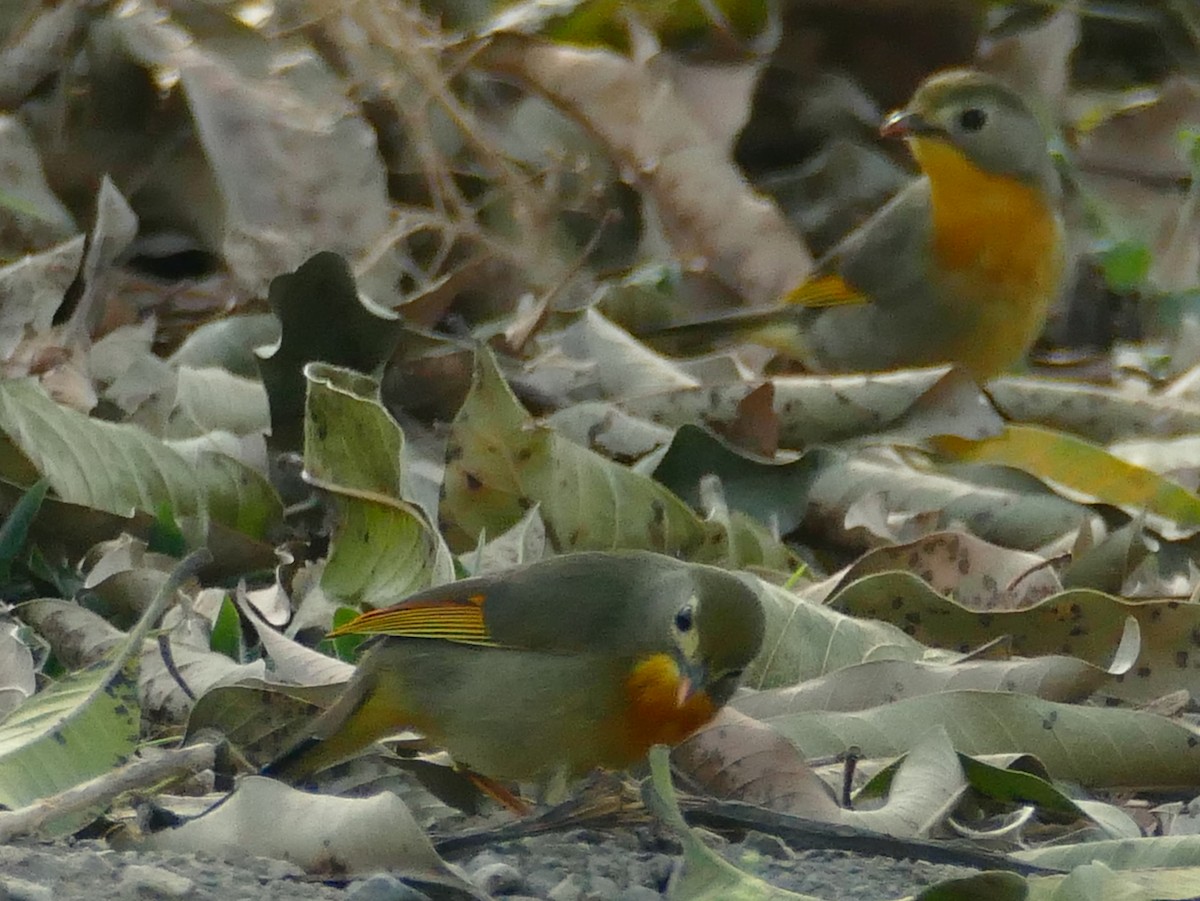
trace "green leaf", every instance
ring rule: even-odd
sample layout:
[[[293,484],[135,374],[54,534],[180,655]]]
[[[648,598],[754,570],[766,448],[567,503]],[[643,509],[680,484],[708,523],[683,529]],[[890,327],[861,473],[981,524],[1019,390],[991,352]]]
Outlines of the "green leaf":
[[[10,579],[13,565],[24,549],[28,538],[30,526],[37,515],[49,487],[48,481],[40,479],[24,492],[8,516],[0,527],[0,583],[6,582]]]
[[[238,663],[244,662],[244,643],[239,612],[231,597],[227,593],[221,603],[216,620],[213,625],[210,638],[210,648],[214,651],[223,654]]]
[[[1028,882],[1022,877],[1012,873],[996,871],[986,871],[971,876],[943,881],[929,887],[916,896],[915,901],[1025,901],[1028,897]]]
[[[1035,804],[1042,818],[1067,822],[1086,818],[1087,814],[1066,794],[1047,780],[1034,774],[1015,769],[994,766],[976,758],[963,754],[959,757],[971,787],[985,797],[1008,804]]]
[[[175,557],[181,557],[185,554],[187,549],[185,537],[176,520],[169,504],[164,502],[160,504],[156,514],[147,539],[147,550]]]
[[[29,572],[32,577],[52,587],[53,593],[60,597],[73,597],[83,587],[84,579],[74,566],[65,561],[48,559],[36,545],[30,551],[26,563]]]
[[[937,449],[945,456],[961,462],[1000,464],[1016,468],[1102,501],[1166,519],[1187,530],[1200,530],[1200,497],[1163,476],[1115,457],[1103,448],[1074,436],[1035,426],[1012,424],[1002,435],[977,441],[945,436],[936,440]]]
[[[1072,781],[1091,788],[1114,787],[1156,789],[1194,788],[1200,767],[1200,745],[1191,729],[1156,714],[1140,711],[1070,705],[1004,692],[948,691],[854,712],[792,714],[768,718],[766,722],[790,739],[806,757],[835,756],[856,745],[865,757],[894,757],[908,750],[933,728],[944,725],[957,751],[975,756],[1000,753],[1026,753],[1036,755],[1054,779]]]
[[[676,834],[683,845],[683,860],[679,874],[671,880],[667,897],[672,901],[821,901],[816,898],[779,889],[752,875],[745,873],[720,857],[700,840],[683,819],[670,775],[670,753],[667,747],[660,745],[652,748],[649,755],[653,792],[646,796],[651,808]]]
[[[653,480],[568,441],[546,427],[535,425],[502,377],[489,350],[478,352],[473,385],[452,427],[448,443],[441,518],[450,546],[462,551],[475,547],[481,533],[498,536],[519,522],[527,510],[538,504],[552,545],[561,552],[579,550],[649,549],[703,561],[720,560],[728,545],[726,536],[717,528],[706,525],[678,497]]]
[[[153,623],[158,622],[169,600],[173,600],[180,586],[212,557],[203,550],[183,561],[168,577],[112,659],[65,678],[22,704],[0,727],[0,804],[16,808],[62,791],[103,773],[124,762],[137,746],[141,715],[139,703],[138,676],[141,649]],[[74,815],[48,824],[43,831],[56,834],[75,830],[87,820],[86,816]]]
[[[1200,176],[1200,129],[1192,128],[1185,128],[1180,130],[1178,137],[1181,145],[1184,157],[1192,171],[1194,177]]]
[[[378,384],[368,376],[317,362],[304,368],[309,388],[305,422],[305,479],[331,494],[339,513],[321,583],[324,590],[341,599],[372,607],[386,606],[415,591],[453,579],[453,564],[449,550],[418,508],[401,497],[401,465],[403,432],[378,401]]]
[[[356,634],[347,634],[334,638],[327,638],[319,642],[316,649],[323,653],[344,661],[351,661],[355,659],[358,646],[367,640],[367,636]],[[335,610],[332,620],[331,631],[334,631],[347,624],[359,615],[361,611],[354,607],[342,605]]]
[[[282,504],[267,479],[229,457],[214,453],[200,453],[191,461],[137,426],[100,421],[55,403],[34,380],[0,380],[0,477],[24,483],[43,476],[60,499],[127,517],[134,509],[154,514],[166,503],[178,519],[195,518],[204,528],[210,519],[253,537],[261,537],[282,517]],[[206,527],[192,541],[204,541]]]
[[[1127,240],[1118,242],[1107,249],[1100,254],[1100,261],[1104,278],[1110,289],[1119,293],[1128,293],[1145,284],[1152,262],[1152,257],[1149,247],[1142,242]]]
[[[107,662],[68,676],[23,703],[0,727],[0,802],[11,808],[24,806],[106,772],[125,762],[135,749],[141,728],[137,684],[138,658],[132,657],[117,671]]]
[[[816,455],[808,455],[789,463],[782,464],[754,457],[743,451],[730,447],[709,432],[695,425],[685,425],[679,428],[653,474],[657,479],[694,507],[700,505],[701,479],[714,474],[720,478],[724,496],[730,507],[772,526],[785,536],[797,527],[803,518],[807,502],[808,487],[817,473],[820,463]]]

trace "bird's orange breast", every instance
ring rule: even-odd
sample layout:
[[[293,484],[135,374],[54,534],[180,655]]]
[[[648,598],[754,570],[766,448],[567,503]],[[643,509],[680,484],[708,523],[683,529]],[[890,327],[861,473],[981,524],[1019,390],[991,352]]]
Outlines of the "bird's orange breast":
[[[1008,175],[987,172],[972,164],[960,151],[944,141],[915,139],[913,152],[930,181],[933,224],[933,257],[940,270],[952,272],[967,270],[979,278],[981,290],[999,282],[1009,286],[1026,285],[1032,291],[1049,291],[1056,287],[1061,227],[1052,202],[1041,189]]]
[[[1011,366],[1036,339],[1058,290],[1062,269],[1062,227],[1053,202],[1040,187],[1003,174],[989,173],[975,166],[953,146],[940,140],[913,140],[914,154],[930,180],[932,225],[931,276],[940,295],[956,305],[965,322],[972,324],[942,342],[947,357],[964,363],[980,378],[990,378]]]
[[[716,716],[717,708],[705,692],[697,692],[680,704],[679,694],[682,678],[675,662],[669,654],[656,654],[640,662],[626,679],[625,688],[626,703],[621,726],[623,760],[618,765],[626,766],[640,760],[654,744],[676,745]]]

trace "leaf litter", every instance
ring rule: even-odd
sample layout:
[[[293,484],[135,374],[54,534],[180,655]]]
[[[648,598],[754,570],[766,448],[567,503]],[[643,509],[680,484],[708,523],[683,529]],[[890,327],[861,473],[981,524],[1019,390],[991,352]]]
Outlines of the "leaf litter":
[[[1037,354],[1042,369],[979,386],[952,368],[829,376],[798,372],[750,345],[668,356],[638,336],[649,327],[729,307],[768,305],[812,270],[813,251],[852,221],[871,192],[833,177],[833,161],[871,159],[872,78],[862,70],[811,80],[796,119],[820,147],[807,164],[778,170],[750,152],[771,114],[762,100],[791,37],[815,26],[758,2],[496,7],[398,2],[197,6],[143,1],[39,6],[0,16],[6,112],[0,119],[0,499],[16,542],[5,550],[4,706],[0,829],[101,835],[144,856],[125,861],[123,890],[176,877],[149,848],[277,856],[329,881],[388,869],[432,894],[609,897],[636,886],[677,899],[795,897],[1195,897],[1200,863],[1189,807],[1200,793],[1195,675],[1200,669],[1195,438],[1196,196],[1200,27],[1186,12],[1146,7],[1116,26],[1091,8],[1048,14],[1034,3],[985,36],[978,23],[944,11],[945,34],[987,39],[979,60],[1040,95],[1060,135],[1077,274],[1046,340],[1072,339],[1067,353]],[[651,549],[748,573],[768,614],[765,645],[727,711],[655,764],[645,803],[621,781],[572,788],[564,805],[512,824],[417,731],[325,774],[313,796],[249,775],[289,743],[353,665],[354,642],[323,637],[362,606],[384,606],[419,588],[572,551]],[[804,828],[819,846],[884,859],[911,856],[977,871],[907,871],[899,883],[862,887],[790,846]],[[1138,321],[1111,317],[1100,343],[1060,324],[1096,283]],[[1152,87],[1134,95],[1095,27],[1122,28],[1160,49],[1137,60]],[[174,561],[188,547],[214,558],[181,581]],[[869,15],[852,26],[822,23],[852,43],[875,28]],[[611,843],[630,856],[628,869],[602,871]],[[65,817],[50,814],[72,791],[87,799]],[[337,848],[322,838],[341,815],[348,825]],[[39,505],[20,499],[37,483],[50,491]],[[152,808],[184,825],[152,829]],[[231,753],[195,753],[218,735]],[[678,840],[683,869],[666,878]]]

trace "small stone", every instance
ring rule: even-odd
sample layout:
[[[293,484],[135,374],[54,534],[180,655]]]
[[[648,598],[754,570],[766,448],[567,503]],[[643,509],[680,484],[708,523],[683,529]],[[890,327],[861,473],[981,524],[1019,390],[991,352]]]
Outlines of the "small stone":
[[[656,854],[650,860],[645,862],[647,873],[649,877],[646,882],[664,888],[675,869],[677,858],[662,854]]]
[[[296,864],[290,861],[264,858],[261,873],[264,878],[273,882],[288,879],[296,879],[304,876],[304,870]]]
[[[664,854],[673,856],[680,854],[682,850],[679,842],[674,836],[665,834],[659,830],[646,827],[642,827],[637,830],[639,845],[644,853]]]
[[[491,850],[483,850],[472,858],[466,865],[465,868],[469,873],[473,873],[491,864],[506,862],[505,859]]]
[[[348,886],[345,897],[347,901],[430,901],[429,896],[388,873],[378,873],[364,880],[357,881]]]
[[[608,841],[617,847],[630,852],[635,852],[641,850],[641,841],[639,836],[632,831],[618,830],[610,833]]]
[[[485,865],[475,870],[471,877],[471,881],[487,894],[498,895],[510,895],[517,894],[523,891],[525,887],[525,880],[516,868],[507,863],[497,862]]]
[[[789,861],[795,859],[795,854],[785,842],[777,836],[757,831],[751,830],[746,835],[742,843],[745,848],[756,852],[764,856],[779,860]]]
[[[578,875],[569,875],[556,885],[548,894],[549,901],[579,901],[583,896],[583,887]]]
[[[526,892],[544,899],[552,888],[572,872],[571,868],[563,866],[556,861],[552,863],[531,863],[531,868],[526,875]]]
[[[130,864],[123,869],[120,876],[120,881],[123,886],[133,889],[135,893],[144,893],[152,896],[166,898],[182,898],[195,891],[195,883],[191,879],[160,867],[141,864]]]
[[[54,893],[49,887],[17,878],[8,877],[0,880],[0,895],[7,901],[53,901]]]
[[[620,888],[614,880],[604,875],[592,875],[587,893],[589,899],[595,899],[595,901],[614,901],[620,893]]]

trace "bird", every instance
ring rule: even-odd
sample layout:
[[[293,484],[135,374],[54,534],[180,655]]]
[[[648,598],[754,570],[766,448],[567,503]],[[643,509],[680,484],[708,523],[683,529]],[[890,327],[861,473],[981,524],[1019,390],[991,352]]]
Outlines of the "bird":
[[[885,117],[880,134],[905,139],[922,173],[831,250],[803,283],[787,293],[779,307],[718,316],[660,329],[667,338],[741,340],[768,346],[818,372],[841,373],[956,363],[982,383],[1008,370],[1022,359],[1041,332],[1051,305],[1059,294],[1064,266],[1064,228],[1060,211],[1061,189],[1046,137],[1036,115],[1020,94],[992,76],[970,69],[954,69],[934,74],[921,83],[906,106]]]
[[[654,744],[677,744],[711,719],[729,699],[762,644],[766,617],[750,577],[646,551],[570,553],[496,574],[474,577],[421,591],[394,605],[364,613],[330,635],[371,635],[352,678],[339,698],[306,728],[304,736],[262,770],[262,774],[301,784],[321,769],[351,757],[375,741],[408,727],[422,732],[487,789],[502,782],[561,786],[598,768],[623,771],[640,761]]]

